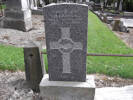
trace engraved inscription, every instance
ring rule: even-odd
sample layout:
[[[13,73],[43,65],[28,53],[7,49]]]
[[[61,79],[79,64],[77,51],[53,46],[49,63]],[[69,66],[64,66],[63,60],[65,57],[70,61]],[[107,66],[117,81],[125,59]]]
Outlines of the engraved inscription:
[[[55,24],[59,23],[62,24],[70,23],[74,24],[78,24],[79,23],[80,24],[82,20],[82,18],[77,14],[80,14],[76,11],[70,11],[66,10],[64,11],[60,11],[52,12],[53,14],[52,15],[48,15],[49,17],[47,21],[51,23],[52,25]],[[54,15],[56,16],[53,16]]]
[[[73,52],[73,50],[79,49],[80,50],[84,49],[83,48],[82,44],[79,42],[74,42],[70,37],[70,28],[66,27],[62,27],[64,28],[61,28],[61,32],[62,34],[61,39],[60,39],[57,41],[51,42],[50,44],[50,48],[53,49],[57,49],[62,53],[63,65],[63,73],[71,73],[70,57],[71,52]]]

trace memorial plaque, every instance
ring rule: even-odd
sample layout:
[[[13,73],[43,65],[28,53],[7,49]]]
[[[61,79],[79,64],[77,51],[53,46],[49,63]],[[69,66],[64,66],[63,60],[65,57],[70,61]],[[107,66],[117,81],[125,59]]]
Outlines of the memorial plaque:
[[[62,4],[52,4],[44,7],[44,16],[45,26],[46,42],[48,62],[48,66],[49,80],[52,81],[86,81],[86,60],[87,46],[88,18],[88,5],[69,3],[64,3]]]

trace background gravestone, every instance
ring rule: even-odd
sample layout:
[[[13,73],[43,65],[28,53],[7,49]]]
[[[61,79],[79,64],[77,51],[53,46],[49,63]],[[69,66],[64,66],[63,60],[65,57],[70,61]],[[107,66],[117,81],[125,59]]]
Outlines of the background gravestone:
[[[86,63],[87,43],[87,33],[88,25],[88,7],[87,5],[71,4],[62,4],[52,5],[51,3],[51,5],[44,7],[44,11],[45,29],[46,39],[46,43],[48,58],[48,65],[49,79],[52,81],[86,81]]]
[[[17,30],[27,31],[31,29],[32,27],[31,12],[31,10],[29,8],[28,0],[8,0],[5,2],[6,4],[5,17],[3,21],[3,27],[6,28],[19,29]]]

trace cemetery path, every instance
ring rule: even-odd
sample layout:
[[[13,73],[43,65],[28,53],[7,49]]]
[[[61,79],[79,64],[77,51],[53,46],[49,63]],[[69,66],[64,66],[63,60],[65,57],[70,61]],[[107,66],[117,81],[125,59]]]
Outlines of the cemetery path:
[[[94,74],[95,78],[96,85],[98,88],[105,87],[121,87],[129,85],[133,85],[133,80],[131,79],[125,79],[118,77],[108,77],[110,76],[96,74],[95,76]]]
[[[0,28],[0,44],[11,45],[19,47],[23,47],[27,45],[26,44],[29,42],[27,41],[33,41],[39,43],[40,43],[40,46],[41,44],[44,49],[45,47],[45,40],[44,27],[43,16],[39,15],[33,15],[32,17],[33,29],[30,31],[29,32],[25,32],[13,29]]]
[[[133,48],[133,28],[127,28],[129,29],[129,33],[121,32],[113,31],[115,35],[121,39],[128,47]],[[107,24],[104,25],[107,25],[110,30],[112,30],[111,26]]]
[[[25,80],[25,73],[20,71],[13,72],[9,71],[0,71],[0,100],[39,100],[39,94],[33,92],[28,86],[28,85]],[[99,89],[96,90],[97,98],[99,95],[100,91],[102,91],[102,89],[106,90],[107,91],[108,91],[108,88],[106,89],[107,88],[103,88],[101,87],[116,87],[116,89],[119,87],[130,85],[133,85],[133,80],[129,79],[124,79],[116,77],[110,77],[103,75],[93,74],[95,78],[96,87]],[[102,100],[103,100],[105,99],[100,99]],[[95,99],[98,100],[99,100],[99,99]]]
[[[119,32],[114,32],[127,46],[131,48],[133,48],[133,28],[129,28],[129,33]]]

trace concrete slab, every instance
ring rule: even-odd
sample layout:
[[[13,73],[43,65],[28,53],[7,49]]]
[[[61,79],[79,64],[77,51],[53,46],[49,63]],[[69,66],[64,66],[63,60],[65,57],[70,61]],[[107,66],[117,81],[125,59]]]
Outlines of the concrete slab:
[[[44,76],[40,84],[40,92],[43,99],[44,100],[94,100],[95,91],[95,87],[94,78],[93,76],[87,76],[87,81],[85,82],[70,82],[66,81],[68,82],[64,81],[49,81],[49,79],[48,75],[44,75]]]
[[[95,100],[133,100],[133,85],[130,86],[122,87],[121,88],[117,87],[113,87],[99,88],[96,89]]]
[[[126,27],[133,28],[133,19],[127,19],[121,18],[120,20],[122,21],[124,26]]]

